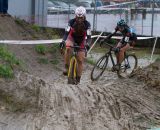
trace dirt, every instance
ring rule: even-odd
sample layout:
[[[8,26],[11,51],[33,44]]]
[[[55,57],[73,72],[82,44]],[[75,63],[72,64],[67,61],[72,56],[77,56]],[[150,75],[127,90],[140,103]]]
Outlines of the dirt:
[[[105,71],[102,77],[97,81],[93,83],[90,79],[90,73],[93,66],[86,63],[84,69],[82,79],[80,85],[68,85],[66,77],[62,75],[63,61],[59,53],[54,54],[48,53],[45,55],[36,54],[34,45],[7,45],[10,51],[14,52],[16,56],[24,62],[24,70],[15,69],[15,77],[12,79],[0,79],[1,100],[0,101],[0,129],[5,130],[100,130],[145,130],[156,127],[160,129],[160,61],[158,60],[152,64],[144,68],[139,68],[132,77],[121,79],[114,73],[109,71]],[[1,39],[36,39],[32,37],[32,33],[27,34],[28,32],[28,28],[26,35],[20,35],[25,29],[15,23],[13,19],[8,17],[6,18],[0,19],[0,35]],[[40,64],[37,59],[38,57],[47,58],[50,60],[59,59],[59,63],[55,65],[50,62],[47,64]],[[35,34],[39,38],[43,35],[41,34]],[[48,39],[50,38],[44,35],[44,39]],[[2,20],[6,21],[7,25],[2,21]],[[34,32],[30,27],[30,32]],[[6,100],[5,104],[2,98]],[[14,32],[12,29],[14,26]]]

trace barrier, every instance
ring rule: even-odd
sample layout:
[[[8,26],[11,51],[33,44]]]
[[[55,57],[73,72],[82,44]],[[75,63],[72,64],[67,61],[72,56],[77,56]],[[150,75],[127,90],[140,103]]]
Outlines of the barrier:
[[[48,44],[59,43],[63,40],[61,39],[55,39],[51,40],[0,40],[0,44],[18,44],[23,45],[28,44],[26,45],[39,44]],[[87,54],[89,54],[91,50],[95,45],[97,43],[98,39],[102,37],[102,38],[106,38],[108,36],[100,36],[104,33],[102,31],[100,35],[94,35],[90,37],[93,38],[97,38],[91,47]],[[157,39],[159,38],[156,37],[155,42],[153,46],[152,52],[150,60],[150,62],[152,62],[152,58],[154,53],[157,42]],[[150,39],[155,38],[155,37],[137,37],[138,40]],[[123,37],[119,36],[114,36],[111,38],[116,39],[120,39]]]
[[[52,40],[0,40],[0,44],[3,44],[1,43],[6,44],[23,44],[21,45],[26,44],[46,44],[59,43],[63,40],[61,39],[54,39]],[[102,34],[98,35],[94,35],[90,37],[93,38],[98,38],[99,39],[100,38],[104,38],[108,36],[101,36]],[[141,40],[155,38],[153,37],[137,37],[138,40]],[[116,39],[120,39],[123,37],[119,36],[114,36],[111,38]],[[95,41],[97,42],[98,40]],[[96,44],[95,42],[94,44]]]

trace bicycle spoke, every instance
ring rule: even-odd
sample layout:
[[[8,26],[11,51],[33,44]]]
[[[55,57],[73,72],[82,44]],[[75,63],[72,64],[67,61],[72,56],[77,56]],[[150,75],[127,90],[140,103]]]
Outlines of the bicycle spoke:
[[[136,69],[137,65],[137,59],[135,55],[133,55],[129,54],[126,58],[125,61],[123,61],[121,65],[120,70],[118,73],[119,75],[123,75],[122,74],[126,76],[128,76]]]
[[[107,65],[108,61],[108,57],[106,56],[104,56],[100,58],[95,65],[91,73],[91,80],[93,81],[98,79],[103,73]]]

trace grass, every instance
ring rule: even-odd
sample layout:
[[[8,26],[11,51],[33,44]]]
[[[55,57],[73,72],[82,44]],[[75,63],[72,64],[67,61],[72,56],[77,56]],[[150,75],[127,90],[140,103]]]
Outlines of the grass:
[[[18,18],[16,18],[15,21],[18,25],[23,25],[23,21]]]
[[[37,45],[36,44],[35,49],[37,53],[45,55],[46,54],[48,50],[46,46],[44,45]]]
[[[0,46],[0,77],[6,78],[10,78],[14,77],[14,74],[13,69],[17,66],[21,66],[21,61],[16,58],[15,55],[14,55],[10,52],[9,52],[5,46]]]
[[[58,44],[54,44],[54,45],[46,47],[47,46],[41,45],[37,45],[35,48],[35,49],[37,53],[45,55],[45,54],[49,53],[54,56],[52,57],[55,59],[50,60],[46,57],[42,57],[38,58],[38,63],[42,64],[46,64],[50,63],[54,65],[60,64],[59,63],[59,58],[58,60],[59,54],[59,45]]]
[[[9,66],[20,65],[20,60],[16,59],[16,57],[10,52],[9,52],[5,46],[0,46],[0,58],[9,64],[11,65]]]
[[[7,65],[0,64],[0,76],[4,77],[5,78],[12,78],[14,75],[14,73],[11,67]]]
[[[58,54],[59,50],[59,45],[58,44],[54,44],[54,46],[53,44],[49,50],[49,52],[54,54]]]
[[[30,27],[37,32],[39,32],[41,30],[40,26],[34,24]]]

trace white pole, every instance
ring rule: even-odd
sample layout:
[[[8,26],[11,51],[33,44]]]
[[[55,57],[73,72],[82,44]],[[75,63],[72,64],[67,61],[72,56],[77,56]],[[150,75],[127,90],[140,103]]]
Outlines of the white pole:
[[[156,37],[155,40],[153,47],[151,56],[150,61],[151,64],[152,62],[153,54],[155,50],[155,48],[157,41],[158,37]]]
[[[93,44],[87,53],[88,54],[89,54],[91,50],[95,45],[96,44],[100,37],[103,33],[103,31],[102,31]]]

